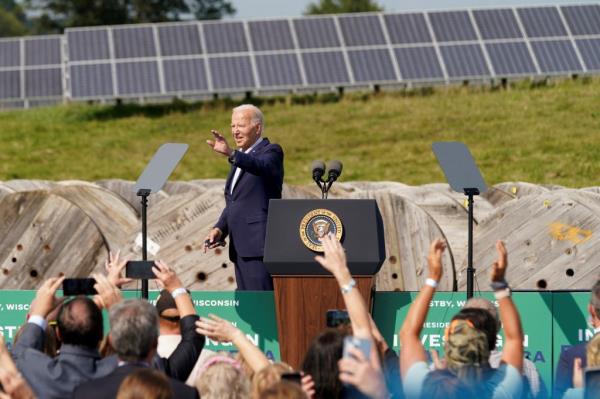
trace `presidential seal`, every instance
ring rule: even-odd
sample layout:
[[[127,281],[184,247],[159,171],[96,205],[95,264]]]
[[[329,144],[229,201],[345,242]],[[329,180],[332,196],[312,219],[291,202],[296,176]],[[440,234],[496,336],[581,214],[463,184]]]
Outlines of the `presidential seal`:
[[[299,228],[300,237],[305,246],[316,252],[323,252],[323,248],[320,239],[329,233],[333,233],[338,241],[342,240],[343,228],[340,218],[332,211],[325,209],[315,209],[306,214],[301,221]]]

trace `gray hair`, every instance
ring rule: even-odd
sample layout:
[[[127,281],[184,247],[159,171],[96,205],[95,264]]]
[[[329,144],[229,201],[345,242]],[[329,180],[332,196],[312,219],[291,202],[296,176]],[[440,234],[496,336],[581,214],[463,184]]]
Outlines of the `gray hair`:
[[[464,304],[463,309],[480,309],[488,311],[494,318],[498,327],[498,331],[501,327],[501,324],[497,308],[492,302],[485,298],[481,297],[472,297]]]
[[[596,313],[596,317],[600,318],[600,280],[597,280],[593,287],[592,286],[591,292],[590,303]]]
[[[264,117],[262,112],[259,108],[254,105],[250,104],[243,104],[234,108],[233,108],[232,112],[249,111],[251,111],[253,115],[251,119],[253,123],[257,123],[260,124],[261,128],[261,134],[263,130],[264,132]]]
[[[109,316],[110,324],[111,328],[110,333],[110,339],[111,345],[118,355],[121,360],[128,361],[140,361],[145,360],[149,353],[157,344],[159,333],[158,314],[156,308],[146,301],[138,299],[129,299],[121,302],[115,305],[110,309]]]

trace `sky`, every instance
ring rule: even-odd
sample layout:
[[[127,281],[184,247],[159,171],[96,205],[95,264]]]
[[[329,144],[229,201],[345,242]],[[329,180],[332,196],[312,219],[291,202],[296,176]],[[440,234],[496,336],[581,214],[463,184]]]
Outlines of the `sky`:
[[[383,6],[386,12],[418,10],[452,9],[474,7],[492,7],[534,5],[561,4],[574,4],[589,3],[592,1],[580,0],[562,0],[558,1],[546,0],[428,0],[377,0],[378,3]],[[280,17],[292,17],[301,16],[306,7],[312,1],[308,0],[232,0],[237,12],[231,19],[250,19]]]

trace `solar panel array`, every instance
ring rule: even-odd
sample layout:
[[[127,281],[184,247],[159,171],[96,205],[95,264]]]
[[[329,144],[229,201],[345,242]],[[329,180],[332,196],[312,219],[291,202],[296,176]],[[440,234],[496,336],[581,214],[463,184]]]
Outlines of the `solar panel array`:
[[[594,73],[600,72],[600,4],[396,13],[392,14],[372,13],[245,21],[192,22],[67,29],[64,36],[65,56],[61,53],[61,36],[0,40],[0,99],[64,96],[73,99],[93,99],[253,92],[359,86],[379,84],[448,83],[453,81]]]

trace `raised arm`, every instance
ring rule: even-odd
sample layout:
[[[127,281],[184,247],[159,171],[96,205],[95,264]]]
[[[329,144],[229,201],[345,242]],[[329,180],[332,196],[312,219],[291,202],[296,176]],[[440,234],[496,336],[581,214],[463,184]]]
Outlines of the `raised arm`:
[[[411,305],[403,324],[400,330],[399,335],[401,345],[400,356],[400,367],[402,378],[404,378],[410,367],[415,363],[427,360],[426,353],[420,339],[420,334],[428,312],[430,303],[437,288],[435,288],[441,279],[442,275],[442,264],[441,259],[446,246],[445,240],[437,239],[431,243],[428,255],[428,278],[416,298]]]
[[[261,350],[250,341],[243,332],[231,323],[213,314],[209,314],[208,318],[202,317],[196,324],[198,334],[203,334],[210,338],[219,342],[231,342],[237,347],[241,355],[250,366],[254,372],[257,372],[269,364],[267,357],[263,354]]]
[[[513,366],[521,372],[523,363],[523,333],[519,314],[511,297],[511,292],[505,279],[505,274],[508,263],[507,260],[507,252],[503,241],[497,241],[496,246],[498,254],[498,261],[492,265],[491,277],[492,287],[495,291],[495,297],[499,304],[499,312],[505,336],[505,342],[503,350],[502,361]]]
[[[322,239],[322,243],[324,250],[324,256],[316,256],[315,260],[319,263],[335,277],[343,294],[343,298],[351,321],[354,336],[372,341],[372,337],[370,319],[366,304],[358,289],[354,289],[356,282],[353,280],[347,265],[345,251],[340,242],[330,233]]]

